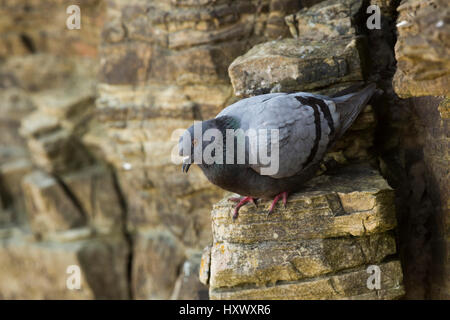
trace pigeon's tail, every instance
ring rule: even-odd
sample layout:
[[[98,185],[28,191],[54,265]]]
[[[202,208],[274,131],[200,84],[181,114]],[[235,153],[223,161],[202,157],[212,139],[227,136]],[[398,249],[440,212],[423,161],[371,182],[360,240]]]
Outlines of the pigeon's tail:
[[[336,108],[340,115],[340,123],[341,125],[338,133],[338,137],[342,136],[346,131],[353,123],[359,114],[364,108],[376,90],[376,85],[373,83],[368,85],[362,89],[360,91],[333,98],[333,100],[336,104]]]

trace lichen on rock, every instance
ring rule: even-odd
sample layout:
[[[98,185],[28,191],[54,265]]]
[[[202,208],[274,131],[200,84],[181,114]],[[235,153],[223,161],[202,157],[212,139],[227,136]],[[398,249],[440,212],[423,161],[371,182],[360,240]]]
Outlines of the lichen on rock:
[[[279,205],[271,215],[265,215],[270,202],[262,201],[256,207],[249,205],[242,208],[238,219],[234,222],[231,217],[232,206],[227,197],[214,206],[212,213],[213,241],[211,248],[204,253],[202,265],[209,270],[202,270],[202,274],[209,273],[209,277],[202,276],[205,282],[208,278],[211,297],[215,299],[284,299],[389,298],[399,297],[403,294],[402,275],[398,260],[389,258],[396,253],[395,239],[391,231],[396,225],[393,191],[378,173],[366,166],[352,166],[329,175],[320,176],[312,180],[300,191],[291,196],[285,209]],[[385,270],[383,288],[376,294],[366,287],[367,274],[363,274],[369,265],[379,265]],[[330,291],[329,283],[338,282],[344,290]]]

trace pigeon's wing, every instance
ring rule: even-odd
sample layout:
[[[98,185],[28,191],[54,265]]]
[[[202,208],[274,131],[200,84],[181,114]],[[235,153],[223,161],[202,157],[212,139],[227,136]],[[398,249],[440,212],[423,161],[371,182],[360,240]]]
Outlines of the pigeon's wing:
[[[305,93],[298,93],[292,94],[278,93],[258,96],[246,99],[240,105],[237,103],[223,110],[217,117],[227,115],[239,118],[241,128],[246,132],[250,143],[246,146],[251,168],[261,174],[269,175],[274,178],[283,178],[293,176],[299,173],[305,168],[321,159],[334,137],[339,119],[335,104],[332,100],[322,96]]]
[[[215,118],[227,115],[238,116],[238,118],[242,118],[238,115],[244,115],[248,113],[255,110],[258,106],[266,101],[270,100],[272,98],[279,96],[286,96],[286,93],[273,93],[269,94],[265,94],[252,97],[248,98],[242,99],[231,105],[222,110]]]

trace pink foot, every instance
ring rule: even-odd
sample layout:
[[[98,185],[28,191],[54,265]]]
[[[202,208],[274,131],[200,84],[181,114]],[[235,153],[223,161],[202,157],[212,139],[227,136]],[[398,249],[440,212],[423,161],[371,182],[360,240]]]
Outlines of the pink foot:
[[[288,193],[289,192],[283,192],[279,194],[274,198],[274,199],[270,207],[267,215],[270,215],[272,212],[275,206],[280,199],[281,197],[283,202],[285,208],[286,208]]]
[[[234,202],[238,202],[234,210],[233,216],[233,220],[235,220],[238,216],[240,207],[241,207],[246,204],[246,203],[251,202],[256,206],[257,206],[256,200],[258,199],[251,197],[236,198],[238,197],[233,197],[228,199],[229,200]]]

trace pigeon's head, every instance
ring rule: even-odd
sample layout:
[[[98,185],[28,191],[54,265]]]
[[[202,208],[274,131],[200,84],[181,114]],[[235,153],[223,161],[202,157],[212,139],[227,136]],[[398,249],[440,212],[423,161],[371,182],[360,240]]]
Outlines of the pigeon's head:
[[[179,155],[183,157],[182,167],[182,171],[187,173],[193,161],[196,147],[198,144],[198,140],[194,138],[194,125],[186,130],[180,138],[178,145],[179,151]]]
[[[208,141],[207,138],[205,142],[204,136],[206,139],[207,135],[205,132],[210,129],[217,129],[216,124],[214,119],[206,121],[197,122],[186,130],[180,138],[178,148],[179,146],[179,155],[183,157],[183,161],[182,170],[187,173],[191,165],[195,159],[195,163],[202,162],[203,158],[203,152],[208,145],[213,141],[214,141],[214,137]]]

